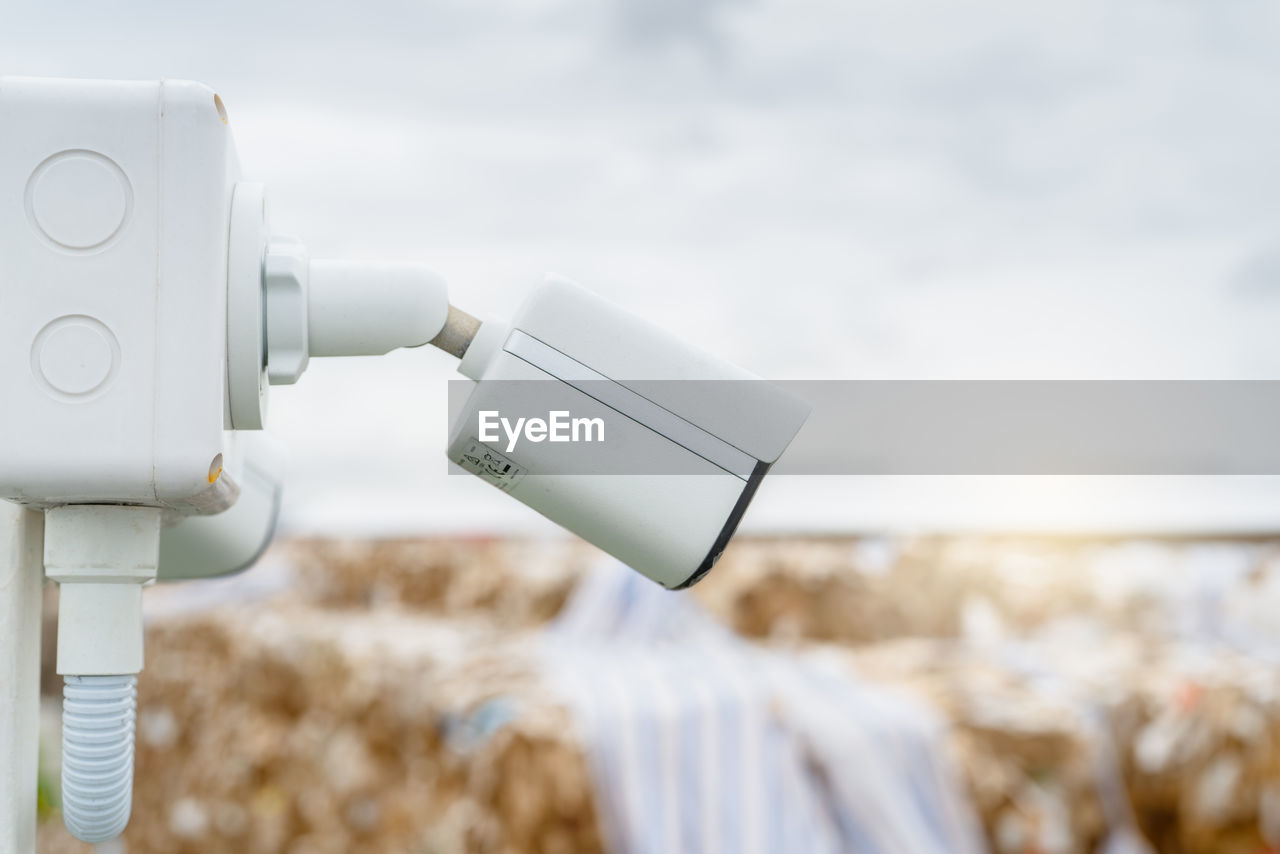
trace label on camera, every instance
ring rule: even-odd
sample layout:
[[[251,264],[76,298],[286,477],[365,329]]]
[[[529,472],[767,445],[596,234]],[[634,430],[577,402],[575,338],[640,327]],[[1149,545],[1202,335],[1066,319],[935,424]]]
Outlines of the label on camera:
[[[455,461],[458,465],[488,481],[504,491],[509,490],[524,477],[527,471],[505,456],[473,437],[467,440]]]

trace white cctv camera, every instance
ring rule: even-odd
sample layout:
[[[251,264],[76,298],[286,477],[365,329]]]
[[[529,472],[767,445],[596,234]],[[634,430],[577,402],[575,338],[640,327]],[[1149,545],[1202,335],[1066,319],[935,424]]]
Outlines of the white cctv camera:
[[[809,412],[806,404],[734,366],[692,348],[676,338],[567,280],[550,278],[529,296],[509,323],[483,323],[461,360],[459,372],[477,382],[454,417],[448,452],[450,459],[664,586],[685,588],[704,576],[723,551],[766,472],[796,435]]]
[[[536,289],[508,323],[478,321],[449,305],[444,281],[416,265],[311,260],[300,243],[269,233],[262,186],[242,181],[226,111],[213,91],[197,83],[48,80],[0,77],[0,307],[0,497],[45,511],[44,561],[47,577],[61,584],[57,670],[66,677],[64,745],[64,819],[73,833],[87,841],[109,840],[125,826],[130,810],[134,676],[142,667],[141,586],[157,579],[222,575],[250,564],[270,540],[280,501],[278,456],[259,432],[266,422],[268,385],[296,382],[312,357],[371,355],[430,343],[460,358],[460,373],[477,382],[457,408],[448,458],[667,587],[685,587],[703,576],[721,553],[763,476],[806,420],[806,406],[743,371],[694,349],[573,284],[553,279]]]

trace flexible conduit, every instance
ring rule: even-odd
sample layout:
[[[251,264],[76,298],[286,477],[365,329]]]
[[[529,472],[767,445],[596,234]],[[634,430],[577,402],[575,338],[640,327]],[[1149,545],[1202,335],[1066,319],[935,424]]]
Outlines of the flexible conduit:
[[[132,794],[136,705],[136,675],[77,676],[68,674],[64,679],[62,781],[62,808],[65,825],[72,834],[85,842],[96,843],[111,840],[120,834],[130,818]]]

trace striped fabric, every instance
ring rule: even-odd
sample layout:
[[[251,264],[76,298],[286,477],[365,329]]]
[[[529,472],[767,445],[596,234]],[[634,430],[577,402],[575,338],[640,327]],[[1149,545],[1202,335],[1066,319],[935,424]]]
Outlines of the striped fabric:
[[[972,813],[942,756],[940,724],[926,710],[860,683],[835,668],[759,649],[742,641],[704,615],[685,594],[671,594],[617,564],[603,565],[581,585],[542,647],[549,678],[572,709],[588,750],[603,829],[612,854],[836,854],[968,854],[985,850]]]

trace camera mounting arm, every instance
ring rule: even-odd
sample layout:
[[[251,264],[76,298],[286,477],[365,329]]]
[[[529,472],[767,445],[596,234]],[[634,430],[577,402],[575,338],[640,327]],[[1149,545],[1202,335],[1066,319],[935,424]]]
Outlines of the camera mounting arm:
[[[460,358],[480,323],[449,305],[445,280],[424,267],[408,263],[311,260],[304,245],[296,239],[269,235],[262,185],[241,182],[233,188],[228,255],[227,341],[229,428],[260,429],[264,423],[268,385],[292,384],[303,374],[311,357],[381,355],[396,349],[432,343]]]

